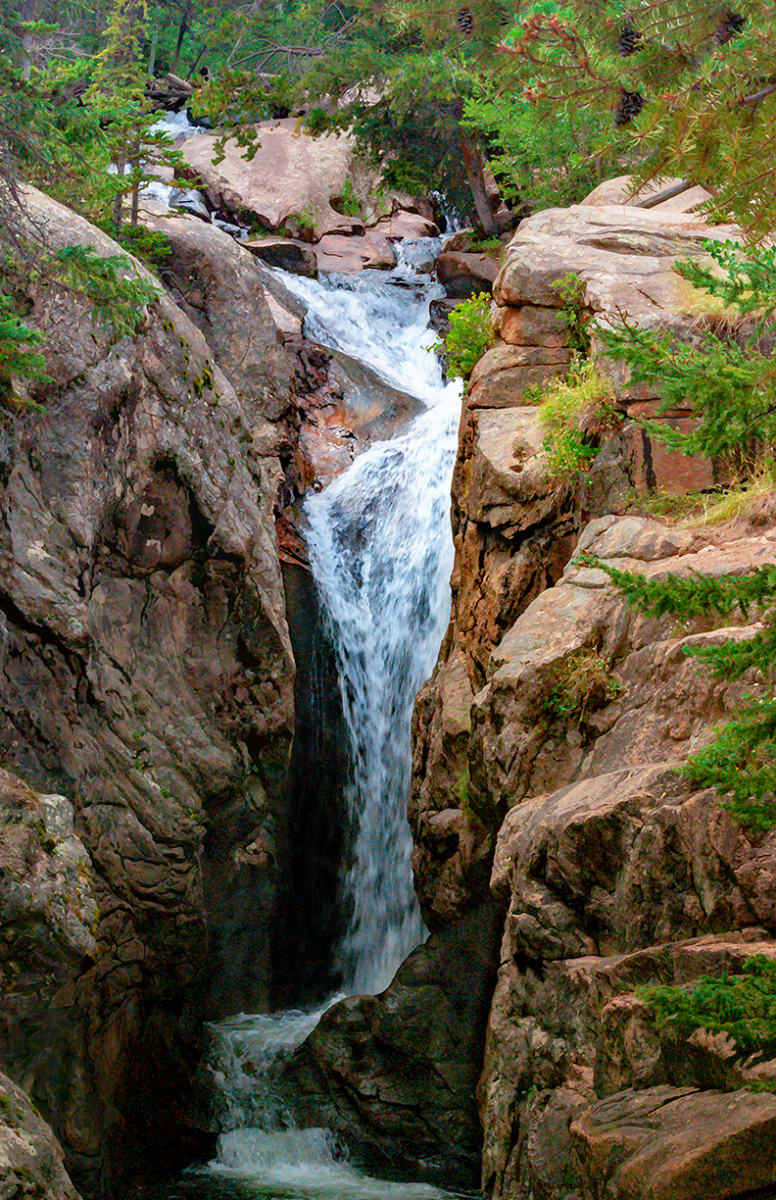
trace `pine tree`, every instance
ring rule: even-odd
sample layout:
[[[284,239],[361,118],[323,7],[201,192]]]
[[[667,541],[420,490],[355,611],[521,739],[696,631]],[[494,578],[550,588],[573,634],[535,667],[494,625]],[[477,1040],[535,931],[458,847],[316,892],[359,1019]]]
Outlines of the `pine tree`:
[[[687,454],[729,459],[744,477],[776,442],[776,401],[773,346],[776,341],[776,249],[743,250],[735,244],[708,242],[704,246],[712,261],[695,260],[676,264],[677,272],[720,305],[726,318],[716,322],[717,328],[698,328],[692,342],[680,340],[670,333],[644,329],[624,318],[598,330],[603,348],[613,360],[626,363],[632,382],[651,384],[662,398],[658,416],[676,407],[689,407],[697,420],[692,431],[680,431],[658,419],[647,423],[648,431],[671,448]]]
[[[693,429],[679,431],[657,418],[646,423],[650,433],[681,452],[726,459],[737,466],[739,478],[746,479],[776,448],[776,351],[776,249],[743,251],[737,245],[709,243],[706,248],[713,261],[678,264],[677,270],[694,285],[725,304],[726,317],[718,329],[702,332],[690,343],[675,336],[642,329],[625,320],[598,331],[608,356],[625,363],[633,382],[650,382],[662,396],[659,415],[680,404],[690,407],[696,419]],[[751,671],[759,680],[758,694],[749,696],[730,722],[718,729],[709,743],[689,758],[684,773],[696,786],[717,788],[727,809],[742,824],[756,831],[776,827],[776,565],[766,565],[747,574],[716,577],[671,575],[658,581],[617,569],[604,561],[593,559],[636,610],[655,617],[671,614],[684,620],[696,617],[756,616],[762,630],[748,640],[727,640],[718,645],[691,648],[687,651],[718,679],[732,683]]]
[[[597,558],[581,559],[603,570],[624,596],[629,605],[650,616],[674,615],[683,620],[700,616],[728,618],[736,614],[748,617],[753,609],[764,628],[748,641],[726,641],[717,646],[688,647],[686,654],[699,659],[715,678],[729,683],[738,680],[748,671],[758,672],[766,689],[763,695],[749,697],[731,721],[717,730],[709,744],[689,757],[683,773],[699,788],[717,788],[725,808],[742,824],[755,831],[776,828],[776,598],[776,564],[760,568],[745,576],[727,575],[716,577],[671,575],[661,580],[650,580],[637,573],[620,570]]]
[[[103,38],[103,46],[97,56],[86,101],[98,117],[104,136],[104,146],[111,164],[103,187],[109,203],[112,232],[120,236],[126,223],[133,229],[138,226],[139,202],[143,184],[154,178],[154,169],[162,165],[175,167],[181,156],[173,150],[168,136],[153,128],[159,114],[154,114],[146,100],[146,78],[143,68],[143,48],[147,37],[148,14],[146,0],[113,0],[110,16]]]
[[[742,0],[732,10],[713,0],[698,0],[689,6],[682,0],[604,0],[593,5],[586,0],[539,0],[520,7],[520,17],[500,47],[510,65],[502,69],[502,77],[531,100],[539,120],[557,119],[558,113],[571,111],[610,116],[612,141],[631,161],[636,186],[647,181],[675,176],[706,187],[713,195],[706,208],[717,217],[733,218],[757,236],[767,233],[776,223],[776,184],[772,165],[776,111],[776,84],[773,77],[773,47],[776,36],[776,4]]]

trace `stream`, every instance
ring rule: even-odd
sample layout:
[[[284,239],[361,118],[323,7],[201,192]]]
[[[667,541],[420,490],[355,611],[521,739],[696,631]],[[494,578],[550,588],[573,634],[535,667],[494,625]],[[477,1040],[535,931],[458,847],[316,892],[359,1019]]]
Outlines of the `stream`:
[[[421,412],[391,440],[373,444],[322,492],[309,494],[305,504],[310,562],[336,656],[351,768],[345,798],[356,834],[340,897],[346,930],[335,952],[344,995],[379,993],[389,984],[402,960],[426,936],[412,883],[410,831],[405,813],[411,773],[410,724],[415,694],[433,668],[449,616],[449,580],[454,556],[448,508],[460,410],[460,385],[444,383],[427,324],[429,301],[444,294],[441,287],[415,268],[437,253],[439,244],[428,240],[401,244],[394,270],[308,279],[281,273],[284,286],[306,306],[305,331],[315,340],[351,355],[421,402]],[[432,1200],[449,1194],[425,1183],[371,1178],[350,1161],[347,1149],[326,1129],[297,1129],[272,1081],[279,1063],[311,1033],[325,1010],[342,996],[334,996],[316,1010],[237,1016],[210,1026],[209,1068],[221,1132],[214,1161],[189,1172],[166,1194],[168,1200],[265,1197],[269,1200]]]

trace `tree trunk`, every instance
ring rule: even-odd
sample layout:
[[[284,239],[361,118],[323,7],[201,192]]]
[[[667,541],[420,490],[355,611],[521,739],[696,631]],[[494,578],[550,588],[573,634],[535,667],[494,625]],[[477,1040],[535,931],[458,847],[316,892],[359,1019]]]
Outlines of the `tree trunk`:
[[[32,64],[31,53],[33,46],[33,38],[31,34],[25,33],[22,38],[22,71],[24,80],[29,82],[31,77],[31,72]]]
[[[498,236],[498,231],[488,198],[483,175],[483,167],[481,153],[469,137],[461,130],[461,146],[467,178],[472,195],[478,220],[486,236]]]
[[[180,54],[183,43],[188,27],[188,22],[191,10],[191,0],[186,0],[179,28],[175,51],[171,65],[171,71],[176,73]]]
[[[117,231],[121,228],[123,217],[123,192],[118,190],[113,202],[113,223]],[[118,177],[123,180],[124,175],[125,161],[124,157],[118,157],[115,163]]]
[[[130,223],[131,227],[136,228],[139,222],[139,208],[140,184],[136,184],[131,194],[131,202]]]
[[[153,79],[155,67],[159,38],[158,30],[154,30],[152,37],[149,55],[148,70],[148,76]]]

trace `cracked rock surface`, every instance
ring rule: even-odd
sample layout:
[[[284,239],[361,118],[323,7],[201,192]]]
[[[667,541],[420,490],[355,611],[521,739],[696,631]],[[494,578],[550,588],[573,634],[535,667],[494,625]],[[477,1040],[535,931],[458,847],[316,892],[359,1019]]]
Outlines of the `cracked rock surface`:
[[[196,1020],[191,1005],[261,1007],[267,1000],[270,920],[279,884],[285,834],[284,791],[293,727],[293,665],[273,512],[282,476],[275,428],[268,419],[287,407],[291,376],[261,291],[241,293],[240,322],[265,327],[246,344],[216,291],[202,284],[211,259],[191,241],[187,253],[199,259],[199,276],[192,281],[178,229],[173,263],[199,327],[165,294],[152,302],[135,337],[115,335],[98,320],[83,295],[31,284],[29,322],[45,334],[49,382],[38,397],[45,408],[4,417],[0,438],[0,740],[3,766],[38,789],[45,840],[65,839],[36,875],[32,898],[4,883],[9,904],[25,904],[49,929],[37,984],[34,969],[22,999],[7,972],[0,1002],[2,1038],[29,1093],[43,1105],[63,1143],[72,1172],[86,1192],[120,1188],[127,1147],[142,1136],[149,1158],[180,1137],[181,1118],[172,1100],[187,1075]],[[29,191],[29,211],[55,247],[79,241],[103,255],[121,253],[115,243],[59,204]],[[5,777],[3,815],[12,822],[18,854],[33,835],[12,807],[21,787]],[[159,1067],[140,1092],[136,1066],[150,1057]],[[52,943],[60,950],[51,972],[46,956]],[[52,1071],[52,1056],[68,1068]]]

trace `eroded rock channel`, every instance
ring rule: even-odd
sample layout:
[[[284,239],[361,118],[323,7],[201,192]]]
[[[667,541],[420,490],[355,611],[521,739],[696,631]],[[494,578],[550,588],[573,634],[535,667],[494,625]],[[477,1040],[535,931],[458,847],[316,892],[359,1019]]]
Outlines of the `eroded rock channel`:
[[[9,1179],[30,1179],[39,1196],[397,1200],[481,1193],[489,1200],[720,1200],[775,1195],[773,1062],[744,1062],[723,1038],[663,1036],[648,1020],[638,986],[738,971],[753,954],[775,959],[774,834],[750,836],[675,770],[759,679],[724,683],[699,674],[684,650],[732,636],[722,621],[641,618],[577,552],[649,575],[742,572],[775,560],[773,500],[716,527],[644,516],[633,497],[713,486],[721,464],[670,456],[643,425],[661,397],[630,385],[594,345],[591,354],[616,391],[616,421],[600,435],[585,481],[548,482],[531,386],[566,371],[572,352],[555,282],[574,271],[587,317],[625,309],[643,325],[695,330],[698,300],[670,269],[681,254],[701,254],[704,238],[738,237],[672,205],[640,210],[606,184],[584,204],[523,220],[499,264],[456,249],[451,297],[432,276],[437,239],[391,244],[390,270],[288,277],[210,223],[149,211],[171,240],[162,294],[136,337],[113,335],[93,320],[85,297],[30,288],[30,321],[46,334],[50,383],[45,411],[25,410],[0,426],[0,902],[0,1149]],[[477,365],[465,395],[442,378],[427,317],[493,277],[495,344]],[[115,244],[62,206],[31,191],[26,200],[54,246],[80,240],[107,255]],[[607,665],[580,714],[548,703],[561,677],[583,658]],[[737,638],[756,632],[755,618],[732,628]]]

